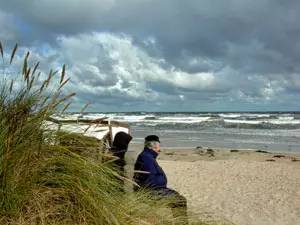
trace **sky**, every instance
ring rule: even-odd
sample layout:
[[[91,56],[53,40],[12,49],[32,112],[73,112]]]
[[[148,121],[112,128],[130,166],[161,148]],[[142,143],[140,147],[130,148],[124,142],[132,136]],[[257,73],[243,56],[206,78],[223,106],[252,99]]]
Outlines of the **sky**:
[[[40,69],[47,74],[51,68],[59,68],[65,63],[70,80],[64,91],[77,93],[71,111],[79,111],[87,101],[93,102],[86,111],[102,112],[125,111],[300,111],[300,0],[294,0],[163,0],[25,0],[0,0],[0,39],[8,56],[15,43],[19,44],[18,56],[24,55],[27,50],[31,52],[30,61],[35,62],[40,61]]]

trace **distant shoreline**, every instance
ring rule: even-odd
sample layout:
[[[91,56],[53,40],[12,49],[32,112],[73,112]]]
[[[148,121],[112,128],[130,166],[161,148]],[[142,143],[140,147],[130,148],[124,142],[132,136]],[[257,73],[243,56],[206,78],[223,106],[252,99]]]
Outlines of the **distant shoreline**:
[[[286,151],[267,151],[258,149],[238,148],[239,149],[233,148],[217,148],[212,147],[204,146],[186,147],[179,146],[175,147],[161,147],[161,151],[163,155],[164,153],[162,152],[174,151],[172,152],[181,153],[187,153],[189,154],[194,151],[201,150],[201,149],[204,150],[211,149],[218,152],[226,152],[228,153],[232,151],[235,152],[235,151],[243,153],[255,153],[275,155],[281,154],[285,154],[292,157],[294,156],[296,157],[300,157],[300,152]],[[143,147],[143,142],[132,141],[131,144],[135,146],[141,146],[141,151]]]

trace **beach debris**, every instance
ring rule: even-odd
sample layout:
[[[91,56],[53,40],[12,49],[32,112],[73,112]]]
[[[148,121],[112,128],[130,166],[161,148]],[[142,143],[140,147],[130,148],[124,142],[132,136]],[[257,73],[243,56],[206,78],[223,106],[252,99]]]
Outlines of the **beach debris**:
[[[202,147],[201,146],[197,146],[196,149],[202,149]]]
[[[206,154],[210,156],[208,157],[212,157],[216,155],[214,155],[214,150],[210,148],[209,147],[206,151]]]
[[[291,159],[292,162],[296,162],[300,161],[300,159],[294,158]]]
[[[264,161],[269,161],[273,162],[277,160],[273,159],[267,159]]]
[[[204,150],[200,149],[195,149],[194,152],[195,154],[203,156],[204,154]]]
[[[209,148],[205,151],[212,153],[214,153],[214,150],[210,148]]]
[[[165,155],[173,156],[174,154],[174,152],[165,152]]]
[[[234,150],[230,150],[230,152],[239,152],[239,150],[233,149]]]
[[[272,157],[277,158],[283,158],[287,156],[283,155],[275,155]]]
[[[261,150],[257,150],[254,152],[263,153],[270,153],[267,151]]]
[[[199,148],[194,149],[194,154],[200,155],[201,156],[208,155],[209,157],[216,156],[214,155],[215,151],[213,149],[209,148],[205,149],[201,147]]]

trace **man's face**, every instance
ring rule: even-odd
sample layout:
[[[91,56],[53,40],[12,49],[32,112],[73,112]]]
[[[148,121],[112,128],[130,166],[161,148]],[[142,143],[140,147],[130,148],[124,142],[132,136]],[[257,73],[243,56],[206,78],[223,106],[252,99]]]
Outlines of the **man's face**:
[[[157,153],[160,149],[160,143],[158,142],[157,141],[154,147],[154,149]]]

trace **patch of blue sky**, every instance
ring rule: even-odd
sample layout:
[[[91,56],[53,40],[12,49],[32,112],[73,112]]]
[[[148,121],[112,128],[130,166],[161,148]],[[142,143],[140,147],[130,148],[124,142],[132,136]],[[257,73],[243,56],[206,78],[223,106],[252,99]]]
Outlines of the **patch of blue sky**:
[[[18,30],[23,31],[29,31],[33,30],[33,26],[31,26],[25,22],[20,18],[16,16],[13,19],[13,21],[16,26]]]
[[[39,50],[41,54],[49,54],[51,52],[51,48],[49,44],[42,44],[39,48]]]

